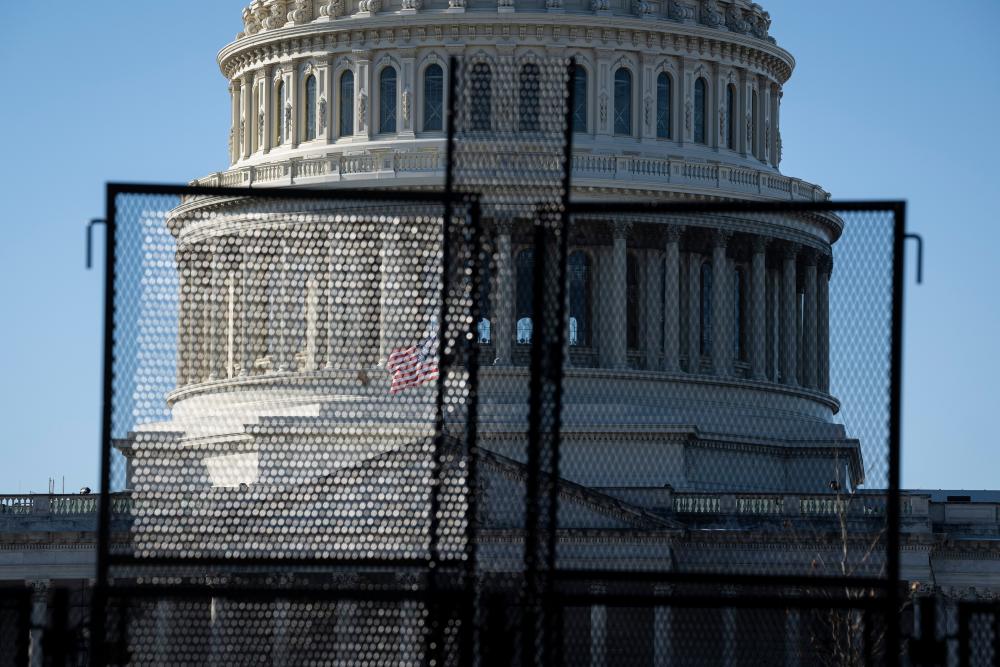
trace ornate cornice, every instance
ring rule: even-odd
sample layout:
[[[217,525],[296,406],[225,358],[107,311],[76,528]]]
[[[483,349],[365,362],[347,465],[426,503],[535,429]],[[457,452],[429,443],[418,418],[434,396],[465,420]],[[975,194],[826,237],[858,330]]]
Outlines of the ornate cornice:
[[[518,45],[559,46],[573,48],[629,49],[647,53],[657,50],[664,55],[702,59],[751,70],[767,76],[777,84],[783,84],[791,75],[795,58],[775,44],[736,32],[689,23],[654,21],[623,15],[599,16],[587,13],[562,13],[557,16],[538,11],[524,10],[502,18],[477,14],[457,14],[436,10],[406,15],[393,13],[355,17],[342,23],[320,18],[308,24],[256,32],[226,46],[219,53],[220,68],[225,76],[231,79],[242,71],[276,61],[305,57],[316,52],[349,52],[354,49],[378,49],[440,45],[457,40],[469,47],[488,46],[517,35]]]

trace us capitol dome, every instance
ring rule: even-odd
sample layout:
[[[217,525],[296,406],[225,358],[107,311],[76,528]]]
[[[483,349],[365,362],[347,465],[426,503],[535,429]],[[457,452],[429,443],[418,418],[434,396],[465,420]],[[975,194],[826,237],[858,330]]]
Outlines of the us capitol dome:
[[[524,108],[511,101],[534,60],[554,55],[574,58],[572,189],[573,200],[735,199],[821,201],[829,197],[820,187],[780,174],[780,101],[795,60],[768,35],[770,17],[759,5],[743,2],[509,2],[339,0],[332,2],[254,2],[243,11],[243,31],[218,55],[231,95],[230,169],[195,180],[196,185],[268,187],[438,189],[443,186],[449,57],[462,56],[479,90],[471,124],[499,135],[524,131]],[[822,493],[834,477],[854,486],[865,478],[859,446],[833,419],[840,406],[829,390],[829,279],[841,222],[836,216],[798,214],[779,218],[719,216],[690,221],[582,219],[574,223],[569,253],[569,362],[567,366],[563,476],[586,487]],[[180,252],[193,258],[182,270],[196,298],[182,299],[177,388],[170,394],[171,430],[229,452],[235,436],[243,453],[218,458],[203,445],[216,486],[259,482],[260,451],[245,442],[253,425],[272,415],[328,415],[330,401],[386,395],[385,374],[371,374],[406,337],[391,331],[387,241],[368,243],[371,299],[349,312],[335,305],[336,259],[320,259],[294,236],[251,221],[213,224],[199,217],[234,205],[200,199],[182,205],[170,224]],[[531,223],[497,207],[484,214],[494,253],[478,328],[482,357],[481,437],[486,448],[516,460],[525,446],[509,424],[524,424],[531,326]],[[292,309],[274,310],[276,263],[306,268]],[[222,252],[273,268],[270,279],[217,261]],[[371,224],[356,233],[378,235],[378,224]],[[222,300],[209,306],[205,292]]]

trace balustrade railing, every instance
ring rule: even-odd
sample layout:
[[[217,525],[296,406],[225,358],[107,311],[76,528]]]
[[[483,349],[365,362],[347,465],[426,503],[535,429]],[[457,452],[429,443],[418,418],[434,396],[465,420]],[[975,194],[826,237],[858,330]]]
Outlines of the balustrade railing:
[[[730,188],[787,199],[813,201],[828,199],[828,194],[819,187],[780,174],[718,163],[656,157],[601,155],[578,153],[572,157],[572,174],[582,178],[597,178],[619,181]],[[431,150],[397,150],[384,159],[386,155],[329,153],[319,157],[302,158],[290,157],[284,161],[235,168],[193,181],[192,185],[235,187],[300,178],[356,176],[391,169],[395,174],[444,173],[444,150],[435,148]],[[512,155],[489,154],[483,168],[508,168],[541,169],[538,156],[526,152]]]
[[[771,515],[795,515],[818,518],[827,517],[834,518],[843,516],[852,518],[875,517],[884,517],[887,509],[887,497],[881,494],[861,493],[852,495],[818,494],[803,495],[791,494],[709,494],[680,492],[672,495],[672,508],[675,513],[702,514],[730,514],[764,516]],[[901,503],[901,512],[904,516],[913,514],[913,506],[910,498],[904,497]]]
[[[695,495],[678,495],[673,498],[673,508],[676,513],[697,514],[717,514],[721,512],[721,496]]]
[[[0,495],[0,515],[37,516],[96,516],[99,508],[99,496],[95,494],[19,494],[15,495]],[[112,515],[128,514],[131,510],[131,495],[127,493],[116,493],[111,495],[111,503]]]

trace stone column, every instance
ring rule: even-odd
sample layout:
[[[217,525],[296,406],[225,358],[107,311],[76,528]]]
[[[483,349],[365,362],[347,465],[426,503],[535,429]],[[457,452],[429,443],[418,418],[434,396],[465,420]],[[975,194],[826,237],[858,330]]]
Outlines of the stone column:
[[[272,363],[272,369],[281,372],[289,371],[291,364],[291,356],[289,331],[292,323],[290,318],[292,297],[290,286],[291,277],[289,268],[291,251],[286,239],[278,239],[280,246],[280,252],[277,270],[277,309],[272,309],[272,316],[277,316],[270,329],[274,330],[276,338],[275,354]]]
[[[397,322],[400,316],[401,305],[397,297],[399,278],[399,263],[396,258],[400,247],[399,238],[399,230],[395,220],[382,224],[379,235],[380,239],[379,262],[379,353],[378,366],[384,366],[393,350],[399,346],[400,342],[396,333],[398,329]]]
[[[663,283],[663,261],[658,250],[650,249],[645,252],[643,291],[643,311],[640,319],[643,329],[643,345],[646,359],[645,368],[649,370],[657,370],[661,369],[660,356],[663,347],[660,339],[664,327],[662,326],[664,301],[661,294],[661,287]]]
[[[770,162],[772,137],[771,118],[772,90],[770,81],[765,80],[763,83],[763,88],[760,100],[762,108],[760,112],[762,120],[761,152],[760,159],[766,162]]]
[[[815,251],[809,250],[804,255],[804,290],[802,327],[803,355],[803,366],[802,373],[803,383],[807,388],[817,388],[817,260]]]
[[[747,74],[745,78],[745,117],[741,123],[741,134],[745,134],[745,151],[744,153],[746,157],[754,157],[755,153],[754,134],[755,130],[752,123],[753,117],[753,108],[754,74]]]
[[[305,282],[305,357],[302,371],[315,371],[317,367],[319,335],[319,281],[311,277]]]
[[[273,604],[271,663],[272,667],[282,667],[292,664],[289,658],[289,614],[292,605],[286,600],[276,600]]]
[[[493,365],[508,366],[512,364],[511,353],[512,333],[514,328],[513,317],[513,296],[514,286],[512,244],[511,240],[514,224],[513,219],[506,218],[496,220],[497,236],[496,267],[496,275],[494,295],[494,302],[496,315],[493,330],[494,346],[496,357]]]
[[[607,305],[610,315],[612,337],[610,343],[610,367],[623,370],[627,366],[627,237],[630,230],[630,224],[621,222],[613,222],[612,268],[609,285],[610,299]]]
[[[611,136],[613,132],[613,78],[614,74],[611,70],[612,59],[617,53],[611,49],[596,49],[597,66],[593,84],[596,90],[597,110],[595,127],[597,136]]]
[[[728,233],[716,232],[712,239],[713,258],[712,263],[712,306],[711,347],[713,373],[718,376],[730,376],[733,356],[732,344],[731,309],[732,272],[727,254]]]
[[[237,350],[237,332],[238,328],[237,315],[237,286],[238,272],[227,266],[225,271],[226,309],[226,320],[227,324],[226,335],[226,354],[225,377],[232,378],[238,373]]]
[[[208,380],[215,380],[225,376],[220,368],[223,355],[223,348],[221,344],[225,329],[223,325],[223,280],[222,259],[220,249],[214,242],[209,246],[207,273],[207,282],[209,303],[207,309],[207,315],[209,320],[208,331]]]
[[[288,79],[285,85],[287,101],[291,103],[291,112],[288,116],[288,119],[286,131],[291,148],[296,148],[299,143],[299,134],[300,122],[299,117],[302,112],[302,104],[300,104],[300,84],[301,74],[298,63],[293,63]]]
[[[43,648],[44,632],[47,626],[48,606],[48,598],[51,581],[47,580],[36,580],[29,582],[31,587],[31,597],[29,643],[29,666],[34,667],[42,667],[46,661]]]
[[[252,144],[253,121],[251,115],[257,111],[252,108],[252,95],[253,79],[249,76],[244,76],[241,80],[241,94],[240,141],[240,156],[245,159],[251,155]]]
[[[590,639],[590,661],[591,667],[602,667],[606,666],[607,648],[607,606],[595,604],[591,606]],[[591,593],[600,594],[604,592],[603,586],[592,586]]]
[[[639,129],[638,136],[643,140],[656,140],[656,100],[655,77],[653,73],[656,60],[659,56],[644,50],[640,51],[641,69],[641,96]]]
[[[688,271],[688,373],[699,374],[701,369],[700,321],[700,302],[701,298],[700,273],[703,260],[702,255],[697,252],[689,252],[687,261]]]
[[[767,379],[773,382],[778,381],[778,361],[776,353],[778,330],[778,323],[780,310],[779,305],[779,294],[780,290],[778,277],[779,271],[774,268],[765,269],[766,281],[766,357],[766,371]]]
[[[172,619],[172,606],[170,598],[161,598],[156,600],[154,610],[154,634],[153,639],[152,654],[162,659],[171,654],[170,647],[170,627]]]
[[[671,628],[672,607],[667,606],[656,606],[654,610],[653,633],[653,667],[670,667],[673,663]],[[670,595],[670,586],[658,586],[654,588],[655,595]]]
[[[211,358],[214,347],[212,340],[214,329],[212,322],[213,296],[211,282],[211,254],[205,252],[203,247],[199,247],[192,252],[195,284],[194,288],[197,301],[195,317],[197,321],[193,328],[192,345],[192,357],[193,383],[200,383],[209,379],[212,367]]]
[[[723,667],[734,667],[737,663],[737,618],[736,609],[731,607],[722,608],[722,663]]]
[[[680,97],[682,109],[682,123],[679,127],[677,135],[680,144],[694,142],[694,83],[695,79],[693,69],[696,62],[688,58],[682,58],[682,67],[679,74],[677,83],[680,87]],[[711,129],[706,127],[706,131]]]
[[[271,347],[271,311],[270,302],[276,300],[277,295],[271,292],[271,275],[270,262],[274,256],[269,239],[254,240],[260,244],[251,255],[250,280],[249,320],[248,343],[249,359],[248,374],[254,374],[257,359],[269,356]]]
[[[262,89],[263,119],[263,141],[262,150],[266,155],[274,144],[274,139],[273,134],[274,130],[275,120],[272,116],[274,110],[273,89],[274,87],[271,76],[272,71],[270,67],[263,69],[263,77],[260,83]]]
[[[771,130],[771,164],[776,168],[779,166],[781,158],[780,131],[780,101],[784,93],[779,86],[775,85],[772,95]]]
[[[194,381],[194,374],[192,370],[194,329],[195,296],[194,283],[192,274],[193,268],[191,254],[187,248],[182,247],[177,251],[176,258],[178,269],[179,306],[178,321],[178,346],[179,354],[177,370],[177,383],[178,389]]]
[[[397,79],[398,118],[397,127],[398,133],[401,138],[411,138],[415,136],[414,130],[415,124],[414,92],[416,88],[415,61],[416,50],[403,50],[398,53],[401,64],[401,70]]]
[[[231,126],[229,138],[229,154],[230,164],[234,164],[241,158],[240,147],[240,133],[241,103],[242,97],[241,84],[239,79],[235,79],[230,82],[229,90],[231,97]]]
[[[320,127],[324,127],[322,135],[326,143],[334,143],[337,138],[338,128],[334,126],[338,119],[337,108],[339,93],[335,76],[335,61],[339,56],[330,53],[325,61],[325,65],[322,69],[322,75],[325,91],[325,104],[321,105],[321,111],[325,114]]]
[[[669,372],[678,372],[680,368],[680,325],[681,321],[680,296],[680,261],[679,242],[683,227],[671,225],[666,230],[663,264],[664,268],[663,339],[663,370]]]
[[[800,613],[798,609],[790,609],[786,611],[785,626],[785,644],[786,648],[784,666],[787,667],[800,667],[801,661],[800,622]]]
[[[222,614],[224,602],[224,598],[214,596],[210,598],[209,617],[208,664],[221,664],[226,658],[226,640]]]
[[[750,300],[751,314],[751,378],[763,382],[766,378],[766,347],[767,343],[766,320],[766,248],[768,241],[768,237],[758,236],[753,239],[753,252],[751,262],[751,296]]]
[[[781,362],[780,366],[781,380],[784,384],[794,386],[798,384],[797,377],[797,359],[798,355],[797,344],[797,285],[796,264],[799,248],[798,244],[787,244],[783,249],[783,255],[781,295],[781,311],[780,334]]]
[[[343,306],[340,302],[336,268],[337,262],[337,237],[332,223],[327,234],[327,247],[328,253],[324,262],[324,269],[321,273],[325,276],[327,283],[326,290],[327,302],[326,325],[327,340],[326,347],[326,369],[330,370],[339,367],[341,360],[338,353],[338,337],[344,333],[339,329],[342,322],[342,313],[338,312]]]
[[[372,136],[371,127],[371,105],[369,80],[370,54],[365,50],[355,50],[354,96],[355,110],[354,118],[355,122],[355,137],[362,139],[368,139]]]
[[[824,255],[818,265],[817,288],[817,388],[825,392],[829,392],[830,387],[829,344],[829,282],[832,269],[832,256]]]
[[[240,245],[239,249],[241,258],[239,281],[241,285],[239,292],[240,296],[239,317],[240,321],[239,356],[238,375],[242,377],[251,374],[253,364],[251,334],[253,301],[251,301],[253,274],[253,256],[251,252],[250,241],[244,237],[240,237]]]

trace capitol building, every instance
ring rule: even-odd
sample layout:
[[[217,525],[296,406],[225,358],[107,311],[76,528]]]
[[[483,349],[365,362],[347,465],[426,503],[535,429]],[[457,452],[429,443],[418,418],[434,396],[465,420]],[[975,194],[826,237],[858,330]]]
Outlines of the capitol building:
[[[479,573],[504,590],[524,568],[531,349],[540,325],[532,290],[535,264],[532,155],[544,153],[551,98],[540,94],[562,62],[572,95],[569,199],[573,202],[827,202],[824,188],[782,173],[781,102],[796,61],[770,34],[771,16],[760,4],[738,0],[256,0],[243,10],[241,30],[217,57],[231,94],[228,167],[193,180],[195,186],[278,190],[268,200],[202,195],[150,204],[134,213],[142,258],[134,329],[129,428],[115,434],[115,502],[122,515],[119,548],[136,558],[280,557],[322,559],[421,559],[435,540],[443,562],[461,563],[474,545]],[[573,214],[567,238],[566,324],[555,560],[559,568],[726,575],[886,576],[886,435],[866,422],[855,392],[848,324],[836,319],[857,286],[861,219],[819,209],[781,212]],[[366,664],[422,662],[419,608],[309,607],[276,602],[261,613],[214,596],[203,604],[161,604],[138,613],[128,649],[133,662],[301,664],[323,651],[329,664],[354,664],[351,647],[378,637]],[[460,133],[478,140],[477,174],[510,171],[514,184],[482,188],[483,271],[474,332],[479,369],[476,478],[457,438],[445,438],[439,481],[428,482],[429,443],[436,442],[438,389],[433,378],[400,388],[393,359],[434,339],[441,297],[441,215],[428,198],[445,186],[450,108],[461,108]],[[756,664],[808,665],[831,646],[806,611],[613,606],[596,603],[563,610],[567,665]],[[71,591],[68,617],[81,646],[95,566],[95,497],[0,495],[0,582],[6,591],[29,587],[33,617],[24,648],[34,661],[44,650],[44,626],[57,591]],[[1000,588],[1000,492],[913,491],[902,492],[900,576],[908,591],[951,599],[994,599]],[[279,193],[299,189],[393,191],[398,201],[298,199]],[[371,568],[336,570],[337,581],[354,586],[411,582],[407,573]],[[502,633],[485,631],[481,641],[500,662],[517,659]],[[460,63],[463,101],[450,100],[452,68]],[[912,604],[903,612],[906,636],[916,623]],[[320,582],[313,570],[283,574]]]

